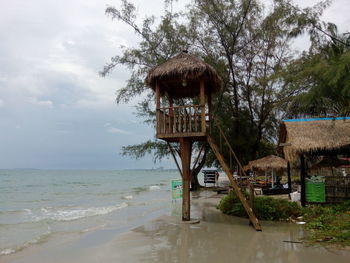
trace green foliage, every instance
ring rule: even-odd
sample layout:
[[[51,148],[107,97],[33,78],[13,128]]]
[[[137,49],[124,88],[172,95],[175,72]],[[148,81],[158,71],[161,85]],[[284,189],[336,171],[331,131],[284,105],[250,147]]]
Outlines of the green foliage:
[[[241,217],[245,217],[247,216],[245,211],[237,196],[234,192],[235,191],[231,191],[228,195],[223,198],[222,199],[219,204],[217,208],[221,210],[224,214],[232,215]],[[248,194],[244,192],[245,197],[247,198],[248,196]]]
[[[276,199],[271,197],[263,196],[257,196],[254,200],[254,207],[253,205],[254,212],[258,219],[263,220],[286,220],[290,218],[296,218],[302,214],[302,210],[300,206],[296,203],[288,200],[282,199]],[[247,216],[242,204],[241,203],[233,191],[221,200],[218,207],[223,213],[236,216],[243,217]]]
[[[149,140],[147,142],[135,145],[131,145],[122,147],[122,155],[126,155],[133,156],[137,159],[139,159],[143,157],[147,154],[152,154],[154,162],[159,161],[163,158],[169,154],[169,150],[168,146],[165,142],[159,141],[153,141]]]
[[[309,51],[300,58],[296,60],[287,67],[284,77],[286,85],[286,89],[293,90],[296,94],[287,107],[287,111],[290,117],[301,115],[311,115],[350,116],[350,36],[338,35],[335,24],[328,24],[328,32],[323,31],[319,34],[327,33],[328,39],[318,38],[313,39],[313,44]]]
[[[155,114],[152,92],[145,87],[144,80],[148,71],[155,66],[162,63],[186,48],[191,53],[201,57],[215,68],[223,80],[224,86],[218,97],[213,99],[215,115],[225,123],[224,130],[239,158],[244,162],[253,159],[270,152],[277,136],[278,122],[278,112],[275,107],[291,95],[282,89],[280,74],[276,74],[290,62],[292,54],[289,48],[290,40],[316,24],[328,2],[324,1],[312,8],[300,9],[292,5],[290,0],[275,0],[267,8],[262,0],[193,0],[183,12],[173,13],[171,9],[171,0],[165,0],[166,7],[165,14],[161,17],[147,17],[139,24],[135,6],[126,0],[122,0],[122,4],[119,8],[111,7],[106,8],[106,14],[113,19],[128,25],[133,32],[139,37],[139,42],[131,47],[121,47],[121,54],[112,57],[110,62],[106,64],[100,74],[105,77],[115,66],[120,65],[124,66],[130,70],[131,74],[126,86],[121,88],[117,92],[117,103],[128,102],[133,98],[142,96],[142,100],[137,107],[138,114],[149,124],[154,124]],[[125,147],[123,152],[138,158],[148,151],[140,144],[139,147]],[[160,150],[159,154],[168,154],[168,152]],[[145,146],[153,146],[146,142]]]
[[[253,208],[256,214],[259,219],[268,220],[286,220],[290,218],[295,218],[301,215],[302,213],[301,207],[297,203],[284,199],[278,199],[266,196],[256,197]]]
[[[307,235],[307,239],[313,242],[322,242],[339,244],[350,246],[350,201],[345,202],[337,205],[317,205],[301,208],[297,203],[282,199],[277,199],[266,196],[256,196],[254,202],[254,212],[258,219],[263,220],[282,220],[295,219],[300,216],[302,216],[302,220],[306,222]],[[217,208],[226,214],[242,217],[247,217],[245,210],[234,192],[232,192],[223,198],[222,199]],[[247,192],[244,197],[248,197]]]
[[[350,200],[341,204],[335,205],[331,205],[323,206],[317,205],[309,207],[304,208],[304,213],[303,218],[307,223],[306,227],[308,230],[308,239],[312,241],[324,242],[331,243],[335,243],[343,245],[350,245]]]

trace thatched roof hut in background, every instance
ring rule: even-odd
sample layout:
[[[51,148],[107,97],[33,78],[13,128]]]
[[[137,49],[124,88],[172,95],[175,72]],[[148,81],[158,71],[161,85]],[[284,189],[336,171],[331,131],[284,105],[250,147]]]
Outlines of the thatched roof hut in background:
[[[145,81],[147,86],[155,90],[157,81],[162,87],[161,92],[162,97],[165,93],[172,98],[196,97],[199,93],[199,80],[202,79],[206,82],[206,89],[211,89],[205,93],[214,93],[221,89],[223,83],[221,78],[219,77],[214,68],[200,59],[190,54],[185,50],[176,56],[157,66],[150,70]],[[180,86],[179,84],[179,80],[183,80]]]
[[[305,119],[298,119],[286,120],[281,123],[279,141],[280,150],[286,160],[291,161],[296,161],[300,154],[322,155],[326,155],[330,153],[343,154],[345,155],[350,154],[350,117],[340,117],[338,118],[327,118]]]
[[[280,170],[287,169],[287,161],[284,159],[275,155],[268,155],[270,156],[263,157],[263,158],[251,161],[245,166],[245,169],[258,170],[264,171],[268,169]]]

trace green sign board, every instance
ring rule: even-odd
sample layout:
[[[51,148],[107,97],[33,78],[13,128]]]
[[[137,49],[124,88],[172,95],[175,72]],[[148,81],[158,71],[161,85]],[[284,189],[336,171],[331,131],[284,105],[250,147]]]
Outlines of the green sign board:
[[[310,178],[306,178],[305,187],[306,185],[306,201],[309,202],[322,203],[326,201],[325,186],[325,178],[322,176],[313,176]]]
[[[175,179],[177,180],[172,180],[171,182],[172,198],[174,200],[183,198],[182,197],[182,179]]]

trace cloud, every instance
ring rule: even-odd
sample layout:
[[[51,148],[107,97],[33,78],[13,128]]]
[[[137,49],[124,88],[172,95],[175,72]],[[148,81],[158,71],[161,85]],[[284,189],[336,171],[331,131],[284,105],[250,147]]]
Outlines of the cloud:
[[[29,99],[32,104],[48,108],[53,108],[53,106],[54,106],[52,101],[50,100],[39,100],[36,98],[31,98]]]
[[[123,36],[128,30],[114,26],[115,22],[105,16],[104,11],[106,7],[102,1],[86,1],[80,0],[69,2],[65,0],[57,2],[38,0],[34,0],[29,4],[19,0],[15,0],[1,8],[0,13],[0,65],[0,83],[5,90],[0,91],[0,97],[5,91],[13,103],[25,101],[29,98],[34,98],[38,101],[50,99],[53,104],[95,109],[97,107],[113,106],[116,90],[124,85],[124,81],[128,74],[125,69],[115,72],[107,78],[101,78],[98,73],[109,58],[115,55],[116,47],[128,40]],[[50,106],[47,100],[45,105]]]
[[[132,132],[128,132],[128,131],[113,127],[108,127],[107,130],[107,132],[117,134],[130,135],[131,133]]]
[[[0,167],[34,167],[62,168],[77,167],[79,163],[96,168],[112,167],[121,169],[127,168],[128,162],[122,161],[113,153],[124,145],[140,143],[154,136],[154,128],[145,125],[132,114],[134,101],[127,105],[115,105],[115,92],[124,86],[130,74],[129,70],[119,66],[104,79],[97,74],[111,57],[118,54],[120,45],[131,47],[138,43],[138,39],[131,28],[122,23],[105,16],[106,3],[119,7],[121,0],[106,1],[94,0],[55,1],[39,0],[26,1],[20,0],[11,0],[0,7],[0,127]],[[327,14],[327,20],[334,22],[341,28],[349,29],[349,9],[348,0],[336,0]],[[139,18],[154,14],[158,16],[162,13],[163,0],[146,1],[142,0],[133,0],[140,14]],[[190,1],[174,1],[174,11],[177,6],[181,7]],[[318,1],[297,0],[301,3],[313,4]]]

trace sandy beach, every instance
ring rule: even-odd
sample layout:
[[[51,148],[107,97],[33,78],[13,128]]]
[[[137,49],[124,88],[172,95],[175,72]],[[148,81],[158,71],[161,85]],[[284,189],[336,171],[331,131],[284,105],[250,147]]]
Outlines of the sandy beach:
[[[130,230],[125,229],[119,233],[112,233],[107,229],[93,231],[86,234],[65,235],[52,241],[48,240],[45,244],[36,245],[15,254],[1,257],[0,262],[5,263],[31,263],[45,262],[60,263],[81,262],[92,263],[103,262],[107,263],[112,262],[320,262],[348,262],[350,255],[350,251],[345,249],[332,249],[319,246],[313,246],[303,243],[298,243],[304,234],[303,226],[290,223],[262,222],[263,232],[257,232],[248,225],[248,220],[224,215],[215,208],[221,197],[213,192],[203,192],[198,196],[192,195],[192,217],[200,220],[199,224],[185,224],[181,222],[180,210],[180,202],[174,203],[171,215],[163,215],[154,220],[149,221],[140,226]]]

